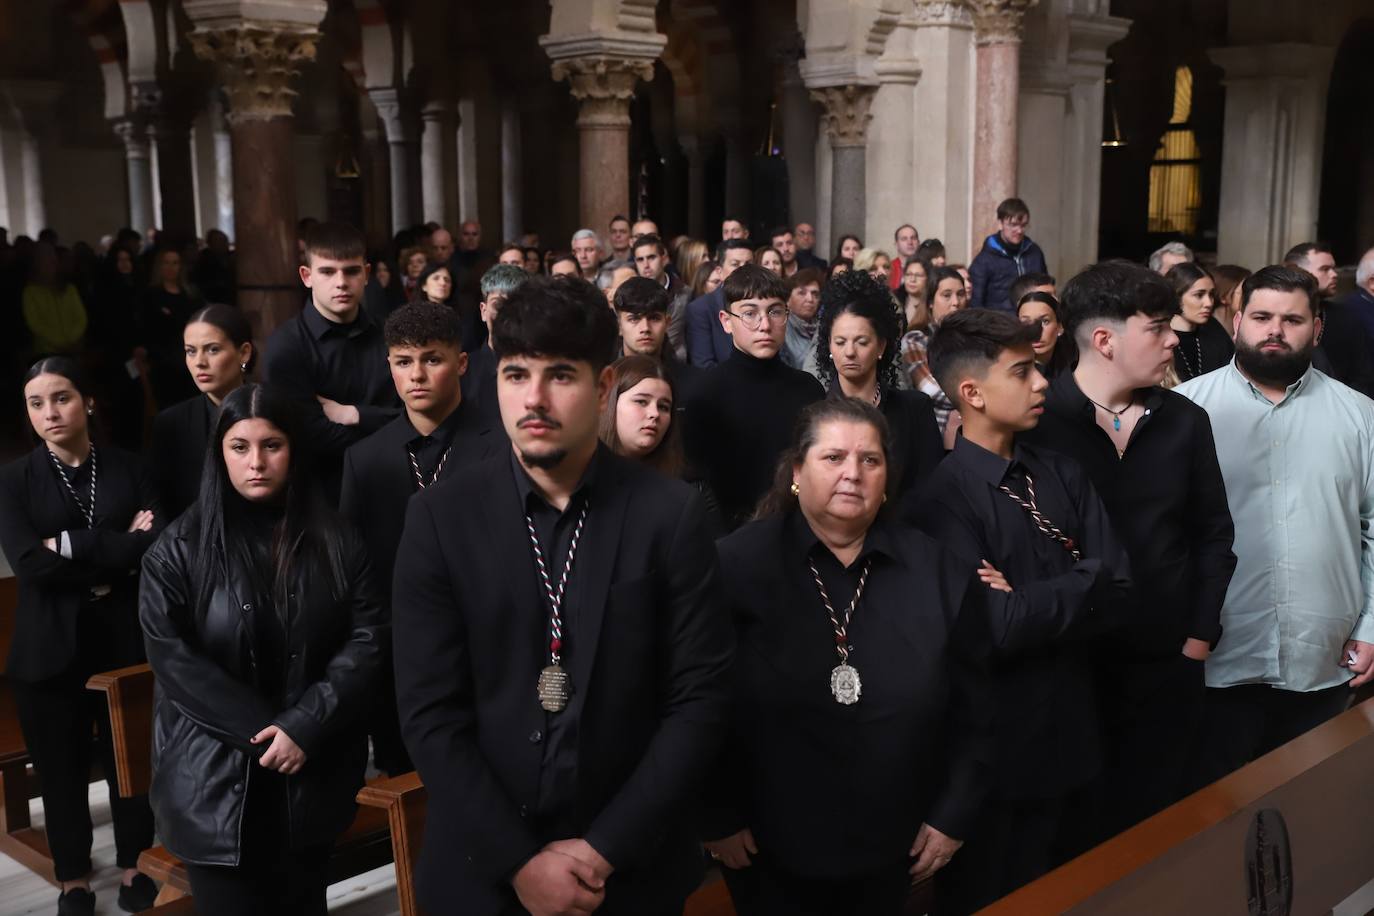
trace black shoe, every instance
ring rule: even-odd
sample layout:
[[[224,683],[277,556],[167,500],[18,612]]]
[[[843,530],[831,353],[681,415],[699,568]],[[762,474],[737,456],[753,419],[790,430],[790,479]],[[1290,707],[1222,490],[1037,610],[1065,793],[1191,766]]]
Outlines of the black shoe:
[[[127,912],[138,912],[152,908],[155,904],[158,893],[158,888],[151,878],[141,872],[136,874],[129,885],[121,885],[119,889],[118,903],[119,907]]]
[[[91,891],[80,888],[75,888],[60,895],[58,903],[58,916],[94,916],[95,910],[95,896]]]

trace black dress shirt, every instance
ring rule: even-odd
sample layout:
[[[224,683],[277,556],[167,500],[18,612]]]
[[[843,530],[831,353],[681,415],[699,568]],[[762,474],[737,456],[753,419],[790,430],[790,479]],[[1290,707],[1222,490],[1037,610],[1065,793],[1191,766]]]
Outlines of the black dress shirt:
[[[464,401],[478,408],[478,413],[484,423],[500,427],[501,421],[497,389],[497,375],[498,361],[489,343],[484,343],[469,352],[468,367],[462,379],[462,389]]]
[[[566,708],[558,713],[546,712],[539,796],[535,809],[539,818],[555,831],[571,829],[575,812],[569,810],[571,800],[576,798],[578,721],[581,717],[582,697],[574,690]],[[534,527],[539,540],[551,586],[557,591],[579,517],[586,506],[588,513],[584,528],[596,523],[588,503],[593,492],[597,461],[595,454],[566,506],[561,512],[542,496],[512,450],[510,460],[522,509]],[[567,589],[560,610],[563,635],[559,663],[565,671],[571,672],[578,641],[578,590]],[[552,638],[551,621],[546,619],[543,665],[550,665],[548,640]],[[536,583],[546,615],[552,614],[542,581]],[[568,582],[578,575],[577,565],[585,566],[586,558],[575,558]]]
[[[1174,351],[1174,367],[1181,381],[1186,381],[1219,368],[1227,364],[1234,353],[1234,345],[1230,334],[1215,317],[1190,332],[1176,331],[1179,341]]]
[[[789,447],[797,418],[807,405],[824,397],[824,390],[813,376],[785,365],[779,357],[761,360],[737,349],[730,359],[702,373],[684,418],[684,446],[690,466],[710,485],[719,500],[728,527],[733,529],[747,519],[772,484],[779,456]]]
[[[318,469],[331,503],[337,504],[342,457],[347,447],[376,431],[400,413],[399,401],[389,372],[381,331],[361,308],[351,324],[331,323],[309,301],[299,315],[277,329],[267,343],[265,354],[265,379],[297,401]],[[316,399],[317,395],[357,408],[360,421],[354,425],[340,425],[329,420]]]
[[[1085,784],[1100,770],[1101,754],[1096,700],[1089,655],[1093,638],[1110,631],[1127,618],[1129,585],[1127,557],[1085,472],[1067,458],[1018,443],[1011,462],[961,437],[931,476],[913,521],[964,560],[971,573],[985,560],[1006,576],[1013,593],[987,589],[993,655],[993,686],[998,698],[995,724],[997,791],[1004,798],[1055,798]],[[1042,515],[1071,539],[1084,558],[1076,561],[1065,546],[1041,531],[1026,510],[998,488],[1004,485],[1028,499],[1027,477],[1033,482],[1036,504]]]
[[[1176,656],[1189,636],[1215,645],[1221,634],[1220,612],[1237,559],[1232,549],[1234,530],[1207,412],[1183,396],[1155,387],[1135,393],[1145,407],[1120,458],[1108,434],[1096,423],[1096,411],[1068,371],[1052,382],[1040,426],[1020,437],[1025,442],[1066,455],[1086,471],[1130,557],[1137,606],[1125,638],[1116,643],[1113,652],[1140,658]]]
[[[701,813],[703,839],[720,839],[748,826],[761,846],[791,873],[834,878],[852,877],[902,862],[923,821],[958,839],[967,838],[988,785],[990,697],[986,689],[987,632],[983,589],[965,565],[919,531],[882,520],[870,527],[859,555],[847,568],[818,539],[798,509],[749,523],[717,544],[725,590],[738,638],[729,733],[719,759],[711,771]],[[830,691],[830,674],[839,663],[834,631],[807,562],[814,562],[838,617],[843,618],[865,565],[870,564],[865,590],[849,624],[850,663],[860,675],[862,691],[857,704],[840,705]]]

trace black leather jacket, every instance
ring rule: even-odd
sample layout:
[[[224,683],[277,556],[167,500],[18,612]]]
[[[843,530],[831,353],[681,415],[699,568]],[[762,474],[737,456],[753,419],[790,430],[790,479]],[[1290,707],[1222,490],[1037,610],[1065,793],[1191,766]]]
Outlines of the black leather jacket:
[[[144,557],[139,614],[156,683],[151,800],[161,840],[177,857],[195,864],[238,865],[244,805],[254,780],[267,773],[256,762],[268,745],[250,745],[250,739],[270,723],[280,726],[308,755],[303,769],[289,779],[288,798],[291,848],[331,843],[350,824],[356,812],[354,796],[362,784],[368,751],[363,720],[389,634],[373,589],[371,568],[361,539],[350,526],[343,526],[342,566],[348,586],[337,600],[326,570],[297,569],[288,607],[265,614],[254,610],[248,570],[232,570],[229,581],[218,583],[205,606],[193,606],[197,564],[195,508],[170,525]],[[266,641],[255,630],[265,625],[281,627],[270,641],[281,645],[282,670],[261,677],[257,650]]]

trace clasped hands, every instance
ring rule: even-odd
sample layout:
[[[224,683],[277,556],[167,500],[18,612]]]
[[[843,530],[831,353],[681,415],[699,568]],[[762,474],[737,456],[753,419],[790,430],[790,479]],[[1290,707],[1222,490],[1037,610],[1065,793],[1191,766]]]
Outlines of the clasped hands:
[[[909,851],[909,856],[914,860],[909,870],[913,884],[932,875],[947,864],[962,845],[962,841],[950,837],[928,824],[923,823]],[[724,866],[733,869],[741,869],[751,865],[750,855],[758,855],[758,849],[751,830],[747,828],[720,840],[706,842],[704,846],[710,855]]]
[[[532,916],[586,916],[594,911],[604,902],[606,881],[613,871],[612,865],[583,838],[554,841],[547,845],[520,868],[512,882],[519,901]]]
[[[268,725],[249,741],[255,745],[270,741],[267,751],[258,760],[261,767],[287,775],[292,775],[300,771],[306,761],[306,754],[285,731],[276,725]]]

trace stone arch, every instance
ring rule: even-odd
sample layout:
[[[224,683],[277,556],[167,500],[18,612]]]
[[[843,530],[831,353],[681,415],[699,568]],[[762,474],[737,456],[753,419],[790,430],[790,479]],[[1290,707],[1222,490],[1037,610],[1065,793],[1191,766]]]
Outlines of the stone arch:
[[[126,43],[125,64],[128,81],[131,87],[156,82],[158,74],[158,29],[155,10],[149,0],[122,0],[117,5],[123,21]]]

